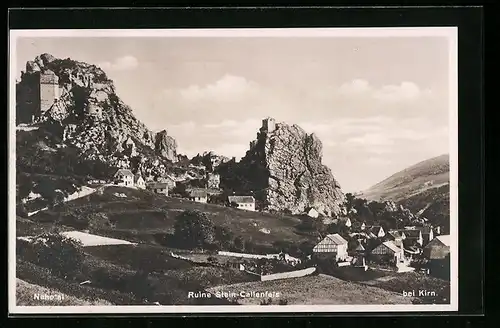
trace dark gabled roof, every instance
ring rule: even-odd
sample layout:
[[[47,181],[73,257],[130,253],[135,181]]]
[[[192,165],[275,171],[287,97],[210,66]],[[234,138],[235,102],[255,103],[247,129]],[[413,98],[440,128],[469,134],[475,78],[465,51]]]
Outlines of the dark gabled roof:
[[[208,194],[206,190],[192,190],[189,192],[189,196],[192,197],[200,197],[202,198],[207,197]]]
[[[255,201],[254,197],[252,196],[228,196],[228,201],[232,203],[232,202],[240,204],[241,203],[254,203]]]
[[[136,173],[138,174],[135,174],[134,178],[134,182],[138,181],[139,178],[142,178],[142,175],[140,173]]]
[[[391,241],[387,241],[381,244],[382,245],[383,245],[388,248],[395,252],[396,253],[401,251],[401,249]],[[378,247],[380,247],[379,245]]]
[[[388,235],[389,235],[396,239],[401,238],[402,238],[402,231],[396,230],[390,230],[388,231]]]
[[[126,176],[130,176],[134,177],[134,174],[128,169],[118,169],[114,176],[118,176],[121,175]]]
[[[362,244],[358,244],[358,245],[355,250],[358,251],[364,251],[365,249]]]
[[[432,227],[428,226],[418,226],[414,227],[414,229],[419,230],[423,233],[421,234],[430,234],[432,230]]]
[[[404,235],[405,233],[406,238],[419,238],[421,233],[421,231],[417,229],[406,229],[408,230],[404,230]]]
[[[384,229],[380,226],[368,226],[370,227],[366,227],[365,229],[371,232],[376,235],[378,235],[378,233],[379,233],[381,229]]]

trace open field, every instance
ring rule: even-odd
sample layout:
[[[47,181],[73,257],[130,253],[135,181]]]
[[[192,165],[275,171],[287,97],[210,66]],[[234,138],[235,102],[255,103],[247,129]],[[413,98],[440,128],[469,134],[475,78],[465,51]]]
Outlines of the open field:
[[[397,293],[401,293],[404,291],[416,291],[418,297],[418,291],[420,290],[424,291],[435,292],[437,296],[427,296],[419,297],[421,301],[425,302],[430,301],[434,302],[436,300],[440,303],[450,303],[450,282],[448,281],[425,275],[420,273],[412,272],[406,272],[404,273],[395,273],[388,275],[386,279],[381,279],[381,278],[363,282],[363,284],[376,287],[382,288],[389,291],[393,291]]]
[[[275,299],[272,304],[278,304],[280,299],[286,300],[288,305],[294,304],[313,305],[320,305],[327,304],[331,305],[362,304],[412,304],[412,299],[408,297],[404,297],[400,294],[379,288],[359,284],[324,275],[314,275],[306,277],[260,282],[252,282],[228,285],[223,285],[210,288],[207,290],[214,293],[218,291],[241,293],[241,291],[270,292],[278,292],[281,294],[279,298]],[[246,305],[259,304],[264,298],[243,298],[238,300],[238,303]]]
[[[186,261],[174,258],[170,256],[170,251],[158,246],[150,245],[139,245],[135,246],[123,245],[111,245],[107,246],[98,246],[86,248],[85,251],[89,254],[104,261],[135,270],[143,270],[151,272],[159,272],[169,270],[191,268],[193,265]]]
[[[169,270],[165,272],[165,276],[172,277],[181,280],[189,280],[189,282],[200,285],[201,287],[206,288],[220,285],[231,284],[253,281],[258,281],[260,280],[258,276],[253,275],[231,268],[212,267],[208,266],[206,267],[194,266],[189,268],[173,270]]]
[[[81,242],[84,247],[91,246],[119,245],[135,245],[125,240],[115,239],[82,232],[78,231],[66,231],[61,233],[64,236],[75,240]]]
[[[140,242],[155,243],[159,234],[172,234],[174,221],[179,212],[185,210],[198,210],[206,213],[215,224],[226,228],[236,234],[250,240],[257,245],[272,247],[273,242],[286,240],[293,243],[298,244],[312,237],[296,234],[295,226],[301,222],[297,217],[245,211],[217,205],[198,203],[183,199],[173,198],[154,194],[146,191],[114,186],[105,188],[103,194],[97,193],[68,202],[52,210],[48,210],[38,213],[31,217],[32,221],[45,222],[57,222],[62,217],[67,218],[65,224],[71,226],[73,221],[73,226],[80,224],[79,220],[91,214],[104,213],[115,226],[111,228],[98,230],[100,235],[128,240],[134,242]],[[114,193],[124,194],[128,197],[117,197]],[[263,228],[270,230],[269,234],[261,232]]]
[[[99,306],[112,305],[112,303],[101,299],[91,300],[86,300],[65,294],[55,290],[43,287],[18,279],[16,279],[16,302],[18,306],[74,306],[95,305]],[[48,296],[54,296],[54,298],[36,299],[38,295]]]

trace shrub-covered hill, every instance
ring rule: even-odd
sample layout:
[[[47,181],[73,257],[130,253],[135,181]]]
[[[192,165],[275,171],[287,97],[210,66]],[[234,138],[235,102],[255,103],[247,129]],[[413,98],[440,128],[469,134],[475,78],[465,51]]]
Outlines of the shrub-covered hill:
[[[298,217],[240,210],[228,207],[193,202],[185,199],[174,198],[155,194],[145,190],[139,190],[121,187],[110,186],[103,189],[102,193],[96,193],[56,206],[51,209],[40,212],[30,217],[31,220],[40,223],[47,223],[71,227],[80,230],[88,230],[101,235],[125,239],[131,241],[168,246],[173,245],[169,242],[174,231],[175,218],[185,210],[192,210],[204,212],[210,220],[217,226],[225,228],[235,237],[239,236],[248,244],[256,247],[255,251],[274,251],[273,244],[285,241],[298,245],[305,241],[311,241],[313,237],[300,234],[295,227],[299,225],[301,221]]]

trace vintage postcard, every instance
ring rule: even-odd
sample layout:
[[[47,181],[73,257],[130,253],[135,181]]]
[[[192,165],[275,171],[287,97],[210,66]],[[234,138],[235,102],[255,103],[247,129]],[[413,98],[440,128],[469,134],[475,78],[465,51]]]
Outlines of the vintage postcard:
[[[9,211],[9,304],[11,313],[174,313],[458,311],[457,96],[457,28],[431,28],[225,29],[103,30],[14,30],[10,31]]]

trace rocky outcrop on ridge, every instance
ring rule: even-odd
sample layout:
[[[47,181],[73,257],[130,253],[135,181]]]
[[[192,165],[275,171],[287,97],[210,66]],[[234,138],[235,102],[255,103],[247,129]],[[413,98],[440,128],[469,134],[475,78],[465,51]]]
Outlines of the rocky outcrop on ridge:
[[[155,134],[134,116],[131,108],[122,101],[117,94],[113,83],[102,69],[94,65],[69,59],[59,59],[49,54],[43,54],[26,63],[26,68],[16,86],[17,101],[16,112],[17,123],[36,124],[39,130],[31,132],[53,136],[50,140],[45,140],[51,147],[60,149],[68,147],[76,149],[79,154],[79,162],[99,161],[110,167],[127,167],[140,172],[145,176],[161,176],[169,165],[178,160],[176,141],[164,131]],[[58,95],[48,110],[40,111],[40,96],[38,91],[40,80],[40,74],[45,74],[52,71],[58,82]],[[94,172],[80,172],[94,177]]]
[[[322,163],[322,144],[315,134],[307,134],[303,129],[296,125],[288,125],[284,123],[277,123],[272,131],[262,128],[258,134],[256,140],[251,143],[251,147],[239,163],[232,161],[224,165],[219,169],[222,179],[221,184],[236,191],[245,192],[252,192],[259,201],[262,209],[273,211],[288,211],[294,214],[301,214],[309,207],[313,207],[322,214],[335,216],[345,213],[344,196],[338,183],[333,176],[331,170]]]

